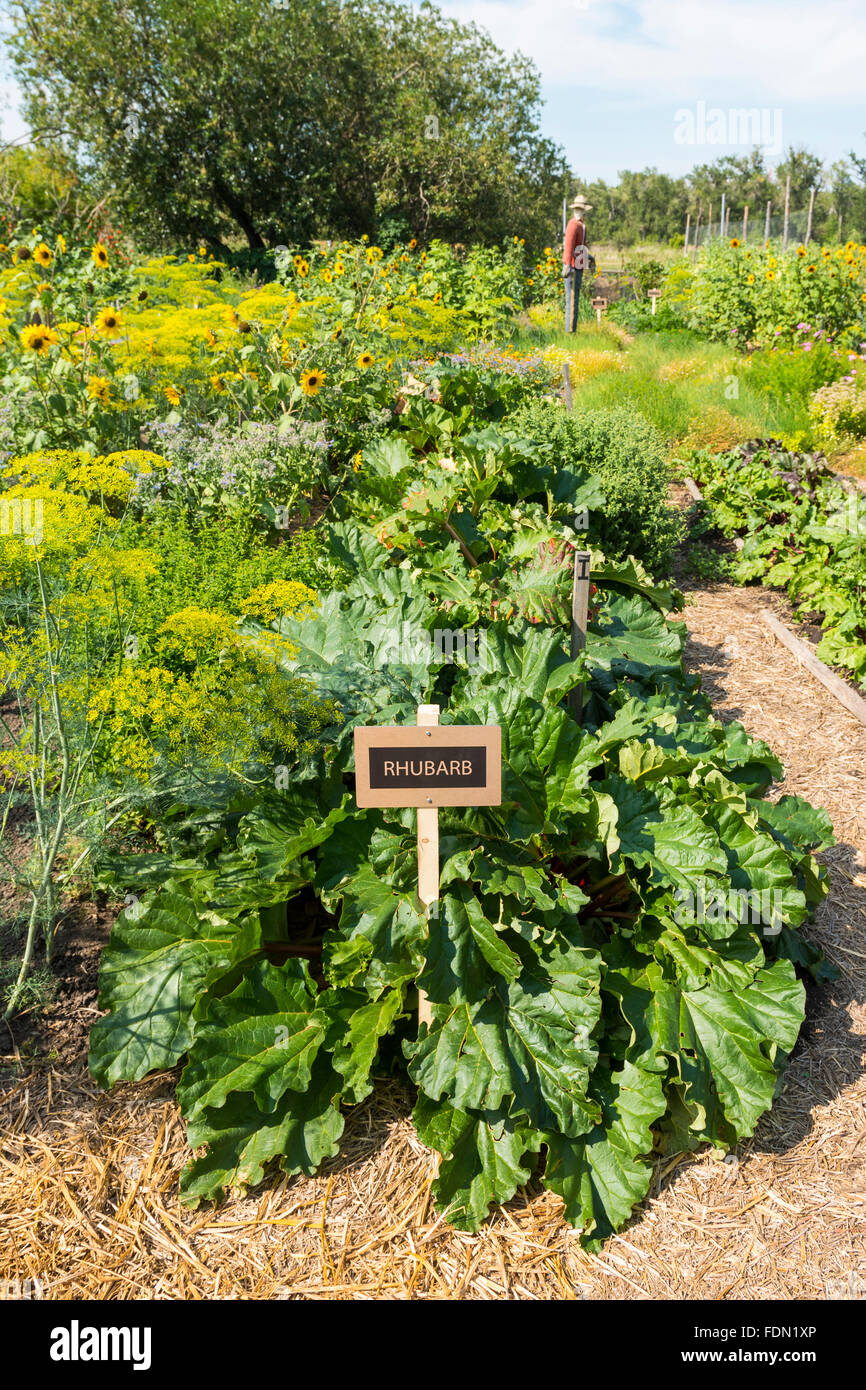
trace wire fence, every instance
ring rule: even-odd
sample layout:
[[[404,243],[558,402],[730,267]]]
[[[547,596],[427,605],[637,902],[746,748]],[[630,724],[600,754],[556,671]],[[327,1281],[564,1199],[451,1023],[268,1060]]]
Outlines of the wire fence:
[[[766,240],[783,242],[785,234],[785,218],[783,213],[767,215],[766,208],[726,209],[724,228],[721,219],[721,208],[712,209],[710,222],[694,219],[689,228],[688,249],[705,246],[710,242],[722,239],[738,239],[744,244],[763,245]],[[814,227],[810,225],[809,208],[789,212],[788,221],[788,244],[798,245],[806,242]]]

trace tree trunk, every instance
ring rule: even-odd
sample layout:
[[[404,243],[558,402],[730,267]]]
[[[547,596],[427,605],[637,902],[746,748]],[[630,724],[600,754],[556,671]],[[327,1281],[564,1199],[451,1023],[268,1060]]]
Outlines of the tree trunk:
[[[222,203],[234,219],[245,235],[251,250],[265,250],[265,242],[257,230],[248,212],[241,202],[222,180],[216,178],[213,183],[213,188],[215,195]]]

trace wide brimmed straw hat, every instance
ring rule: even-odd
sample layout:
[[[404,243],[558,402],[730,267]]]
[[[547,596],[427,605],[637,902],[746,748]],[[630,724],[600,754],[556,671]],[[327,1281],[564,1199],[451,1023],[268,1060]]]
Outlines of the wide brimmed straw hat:
[[[578,195],[573,201],[571,205],[572,210],[578,211],[583,211],[587,212],[592,210],[592,207],[582,195]]]

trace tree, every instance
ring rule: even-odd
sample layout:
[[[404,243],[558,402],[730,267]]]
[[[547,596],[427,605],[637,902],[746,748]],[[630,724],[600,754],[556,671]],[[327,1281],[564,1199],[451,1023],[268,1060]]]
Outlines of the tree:
[[[18,0],[11,52],[26,93],[28,119],[55,129],[79,168],[113,195],[126,221],[156,244],[202,239],[217,246],[242,236],[251,249],[323,235],[376,235],[379,220],[401,218],[416,232],[489,242],[514,233],[535,241],[548,235],[550,212],[567,185],[561,152],[539,134],[539,78],[527,58],[506,58],[479,28],[446,20],[428,3],[416,9],[387,0],[144,0]]]

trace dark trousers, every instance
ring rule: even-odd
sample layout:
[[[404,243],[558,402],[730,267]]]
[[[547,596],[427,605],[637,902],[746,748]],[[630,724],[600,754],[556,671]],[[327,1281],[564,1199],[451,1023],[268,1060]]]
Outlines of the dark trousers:
[[[565,331],[570,334],[576,331],[579,314],[579,307],[583,270],[579,269],[564,277],[565,293]]]

